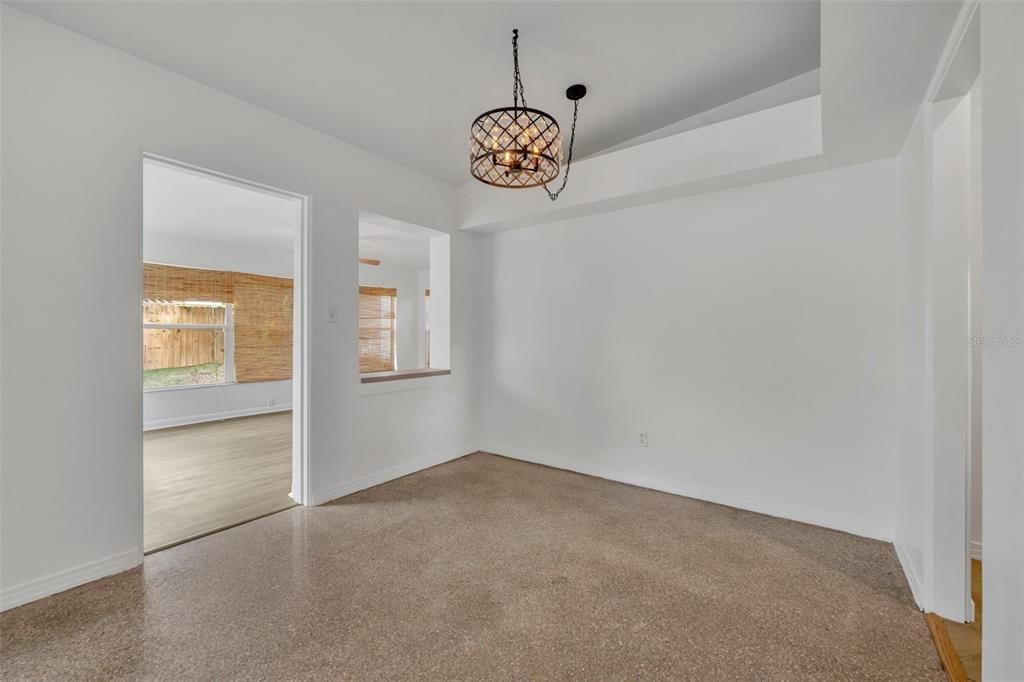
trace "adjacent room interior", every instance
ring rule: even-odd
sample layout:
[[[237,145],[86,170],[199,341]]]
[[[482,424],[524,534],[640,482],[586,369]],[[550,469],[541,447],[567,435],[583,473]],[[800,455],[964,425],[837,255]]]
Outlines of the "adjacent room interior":
[[[449,327],[450,309],[450,238],[445,233],[376,215],[361,212],[359,222],[359,247],[358,358],[361,383],[374,383],[419,377],[438,376],[450,373]],[[434,332],[431,336],[432,317]]]
[[[30,2],[2,0],[2,229],[0,245],[0,677],[7,679],[622,679],[779,680],[888,679],[1021,682],[1024,672],[1024,3],[999,0],[798,0],[658,2]]]
[[[301,200],[159,159],[143,160],[143,293],[142,304],[143,390],[144,548],[149,553],[296,505],[291,493],[293,482],[293,353],[295,249],[303,221]]]

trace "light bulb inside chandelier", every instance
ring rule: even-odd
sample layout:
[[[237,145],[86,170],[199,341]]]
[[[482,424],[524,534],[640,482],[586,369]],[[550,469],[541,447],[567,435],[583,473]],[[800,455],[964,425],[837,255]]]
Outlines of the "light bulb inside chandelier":
[[[568,151],[565,157],[565,171],[560,188],[554,193],[546,186],[560,176],[563,157],[563,142],[559,126],[554,117],[538,109],[530,108],[526,102],[524,85],[520,74],[518,56],[518,30],[513,30],[513,55],[514,67],[513,106],[489,110],[477,117],[471,126],[469,159],[471,175],[478,180],[493,186],[505,188],[529,188],[542,186],[553,201],[565,187],[570,170],[579,102],[586,94],[586,87],[579,84],[568,87],[565,96],[575,104]]]

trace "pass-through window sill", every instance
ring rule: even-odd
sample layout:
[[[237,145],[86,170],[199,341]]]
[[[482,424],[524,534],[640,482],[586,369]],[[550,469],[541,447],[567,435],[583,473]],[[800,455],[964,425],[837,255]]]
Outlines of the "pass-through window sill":
[[[409,370],[402,370],[367,373],[360,375],[361,383],[367,384],[439,376],[448,375],[452,372],[450,369],[413,369]]]
[[[415,370],[402,370],[390,372],[380,372],[360,374],[360,388],[359,393],[363,395],[425,388],[446,385],[450,379],[451,369],[417,369]]]

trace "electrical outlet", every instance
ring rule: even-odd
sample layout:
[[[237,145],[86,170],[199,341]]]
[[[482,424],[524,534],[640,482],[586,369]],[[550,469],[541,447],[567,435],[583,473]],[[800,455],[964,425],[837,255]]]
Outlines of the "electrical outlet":
[[[337,305],[330,305],[328,308],[328,323],[332,324],[337,323],[338,319],[338,309]]]
[[[639,447],[648,447],[648,433],[645,431],[641,431],[639,434]]]
[[[276,405],[276,400],[274,399],[268,399],[267,401],[267,405],[268,407],[272,407]]]

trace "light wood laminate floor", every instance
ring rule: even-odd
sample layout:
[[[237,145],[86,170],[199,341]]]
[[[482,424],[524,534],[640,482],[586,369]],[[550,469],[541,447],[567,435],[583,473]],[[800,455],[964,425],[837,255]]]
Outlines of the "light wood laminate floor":
[[[982,678],[981,669],[982,593],[982,565],[980,560],[972,560],[972,595],[975,605],[975,620],[971,623],[962,623],[951,621],[946,621],[948,632],[967,679],[971,682],[980,682]]]
[[[291,441],[291,412],[270,414],[152,431],[144,433],[144,542],[146,551],[152,551],[294,506],[290,496],[292,464]]]

